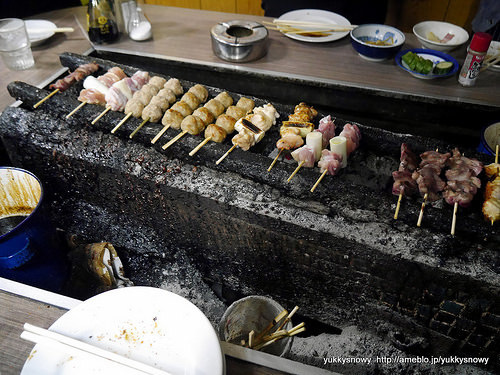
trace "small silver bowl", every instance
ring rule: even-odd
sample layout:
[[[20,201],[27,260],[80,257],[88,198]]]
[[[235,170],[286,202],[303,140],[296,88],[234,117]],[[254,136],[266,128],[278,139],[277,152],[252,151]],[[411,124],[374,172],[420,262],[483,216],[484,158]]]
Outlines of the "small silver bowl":
[[[236,62],[246,62],[258,59],[267,54],[268,44],[268,30],[261,24],[253,21],[233,20],[235,21],[222,22],[212,27],[211,32],[212,47],[215,54],[220,58],[227,61]]]

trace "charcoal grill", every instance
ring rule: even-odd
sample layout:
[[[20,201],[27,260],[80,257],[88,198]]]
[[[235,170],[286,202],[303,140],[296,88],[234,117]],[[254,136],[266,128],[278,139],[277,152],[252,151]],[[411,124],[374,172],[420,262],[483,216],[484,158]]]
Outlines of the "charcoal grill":
[[[286,305],[300,305],[303,315],[334,327],[355,324],[373,328],[374,319],[393,324],[401,330],[425,337],[427,354],[480,354],[497,359],[500,323],[499,227],[487,224],[480,213],[481,193],[469,209],[460,209],[455,236],[449,235],[453,208],[440,204],[427,207],[422,228],[415,227],[421,201],[417,199],[404,200],[397,222],[392,219],[397,197],[391,195],[391,171],[398,167],[401,142],[407,142],[417,154],[430,149],[451,150],[457,146],[468,156],[490,163],[488,156],[477,154],[469,141],[471,129],[462,128],[446,139],[432,124],[407,134],[394,131],[412,128],[411,108],[433,108],[418,112],[417,121],[442,112],[450,103],[409,102],[402,111],[395,110],[406,98],[372,97],[361,89],[346,93],[331,85],[302,82],[296,79],[221,69],[159,59],[141,60],[137,57],[97,51],[89,56],[62,54],[61,63],[71,69],[94,60],[102,66],[99,74],[116,64],[130,74],[141,68],[162,76],[179,78],[185,88],[197,83],[206,84],[211,97],[226,89],[236,99],[242,95],[253,98],[258,106],[270,101],[285,120],[300,100],[317,107],[320,117],[332,113],[339,130],[348,121],[357,123],[363,135],[361,146],[350,158],[348,167],[335,177],[327,176],[313,194],[309,190],[319,175],[318,170],[302,169],[290,183],[286,181],[296,164],[280,162],[267,172],[278,137],[279,123],[251,151],[236,150],[218,166],[214,163],[230,146],[230,141],[210,143],[191,158],[188,154],[202,139],[187,135],[165,151],[160,146],[179,133],[171,128],[154,147],[150,141],[162,126],[148,123],[131,141],[128,136],[140,121],[131,118],[114,134],[109,133],[124,115],[110,112],[94,125],[89,123],[103,109],[89,104],[67,120],[64,116],[77,106],[81,83],[55,96],[35,111],[31,107],[50,91],[15,81],[8,86],[12,96],[24,102],[18,107],[7,108],[0,117],[0,133],[12,162],[36,173],[46,185],[56,221],[61,228],[91,240],[107,239],[122,251],[128,271],[139,283],[156,284],[151,265],[162,272],[180,251],[185,252],[209,285],[220,285],[238,295],[266,294]],[[492,116],[492,109],[475,106],[460,110],[463,116]],[[371,103],[350,118],[358,104],[369,97]],[[443,120],[444,129],[452,124]]]

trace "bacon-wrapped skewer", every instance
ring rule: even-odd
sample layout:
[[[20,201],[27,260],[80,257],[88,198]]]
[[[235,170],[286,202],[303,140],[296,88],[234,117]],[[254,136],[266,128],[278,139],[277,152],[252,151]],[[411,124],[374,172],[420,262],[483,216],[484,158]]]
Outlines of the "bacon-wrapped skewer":
[[[276,123],[276,119],[279,118],[279,114],[276,109],[272,104],[269,103],[262,106],[254,108],[253,112],[238,120],[235,125],[235,130],[239,132],[232,139],[233,146],[220,158],[216,162],[217,165],[221,163],[237,146],[246,151],[248,150],[262,139],[267,131]]]
[[[186,134],[197,135],[204,131],[212,122],[220,117],[233,102],[232,97],[226,92],[219,93],[215,98],[210,100],[202,107],[195,109],[192,115],[189,115],[184,118],[181,123],[181,133],[180,133],[161,148],[166,149]],[[216,133],[217,128],[212,130],[214,136],[225,137],[225,132],[220,134]]]
[[[440,197],[439,193],[445,188],[446,184],[440,177],[441,172],[450,156],[450,153],[441,154],[437,151],[426,151],[420,155],[421,161],[418,169],[412,173],[412,177],[417,183],[421,195],[423,195],[423,200],[417,223],[417,226],[420,227],[422,222],[423,214],[427,200],[432,202],[438,200]]]
[[[463,207],[468,207],[477,191],[481,186],[481,181],[477,177],[481,172],[483,168],[482,163],[475,159],[470,159],[462,155],[456,147],[451,157],[447,160],[447,164],[450,168],[445,173],[447,180],[446,186],[443,193],[443,197],[447,203],[454,206],[451,232],[451,236],[455,234],[456,218],[457,210],[459,205]]]
[[[242,118],[247,114],[252,111],[255,105],[254,101],[248,98],[241,97],[236,104],[227,106],[229,103],[228,97],[224,106],[227,108],[224,114],[219,115],[214,123],[209,124],[205,129],[204,135],[205,139],[196,146],[188,155],[192,156],[207,143],[210,141],[221,143],[226,139],[227,135],[233,133],[236,121]],[[196,111],[192,114],[196,115]],[[220,95],[220,93],[215,99]]]
[[[270,171],[277,161],[283,150],[291,150],[300,147],[304,144],[304,137],[313,130],[314,126],[311,121],[317,116],[318,112],[312,107],[303,102],[302,102],[295,106],[293,114],[289,115],[288,121],[283,121],[280,130],[281,138],[277,141],[276,146],[279,151],[278,153],[268,168],[268,172]]]
[[[397,171],[392,172],[392,174],[394,181],[392,188],[392,193],[398,196],[398,199],[394,216],[395,221],[398,217],[401,201],[403,196],[409,196],[413,195],[419,190],[416,182],[412,177],[412,173],[418,168],[418,161],[416,156],[406,143],[402,143],[401,146],[400,159],[400,163]]]
[[[495,162],[484,167],[486,175],[490,181],[487,182],[482,210],[484,217],[493,225],[495,221],[500,220],[500,165],[498,162],[499,146],[497,143],[496,147]]]
[[[66,118],[70,117],[79,110],[86,104],[91,104],[106,105],[105,95],[108,93],[110,87],[115,83],[127,77],[121,68],[117,67],[112,67],[104,74],[96,78],[93,76],[89,76],[84,80],[83,85],[84,89],[81,90],[78,99],[82,103],[68,114]]]
[[[62,92],[66,90],[74,83],[81,80],[85,77],[97,71],[99,67],[99,65],[95,63],[90,63],[81,65],[74,71],[63,78],[50,85],[49,88],[54,90],[52,92],[34,105],[33,108],[37,108],[39,106],[48,99],[57,93]]]

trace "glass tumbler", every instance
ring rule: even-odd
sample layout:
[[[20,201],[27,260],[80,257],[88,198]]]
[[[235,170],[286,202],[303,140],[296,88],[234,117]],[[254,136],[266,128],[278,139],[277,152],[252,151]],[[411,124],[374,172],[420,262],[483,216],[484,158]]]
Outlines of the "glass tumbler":
[[[5,64],[10,70],[23,70],[28,69],[34,66],[34,61],[30,45],[28,34],[23,20],[15,18],[7,18],[5,19],[0,19],[0,53]]]

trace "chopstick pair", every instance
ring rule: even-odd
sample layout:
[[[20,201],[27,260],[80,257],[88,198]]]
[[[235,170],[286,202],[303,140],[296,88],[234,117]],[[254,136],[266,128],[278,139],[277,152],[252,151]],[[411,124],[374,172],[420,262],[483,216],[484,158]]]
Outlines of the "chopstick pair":
[[[484,60],[483,65],[480,70],[481,71],[488,69],[489,67],[498,63],[499,61],[500,63],[500,54],[496,54],[496,55],[491,56],[487,59]]]
[[[172,375],[167,372],[153,367],[144,363],[133,360],[112,352],[99,348],[95,346],[67,336],[51,331],[26,323],[24,325],[24,330],[21,334],[21,338],[42,345],[51,345],[60,347],[71,350],[75,352],[88,354],[109,360],[114,362],[117,364],[137,370],[149,375]]]
[[[273,27],[266,27],[269,29],[279,31],[285,34],[317,34],[333,32],[342,32],[349,31],[358,26],[356,25],[340,25],[323,23],[309,22],[296,21],[276,20],[276,19],[271,22],[263,21],[264,25],[275,26]],[[311,28],[321,28],[319,29],[305,30],[304,27]]]

